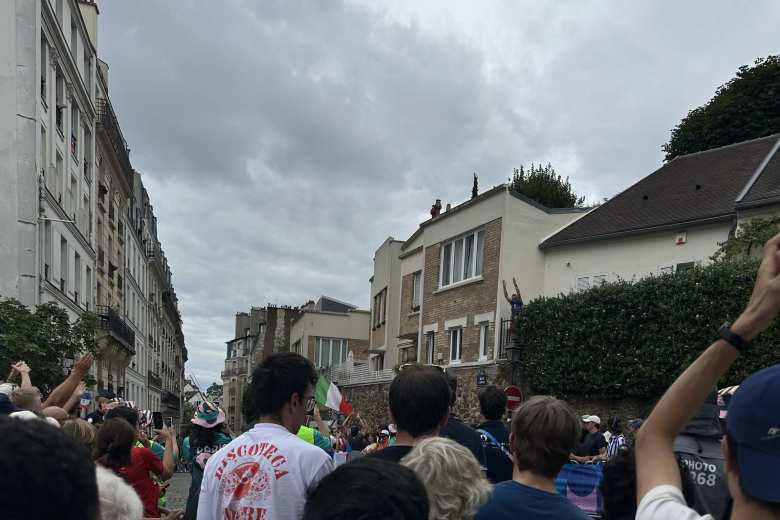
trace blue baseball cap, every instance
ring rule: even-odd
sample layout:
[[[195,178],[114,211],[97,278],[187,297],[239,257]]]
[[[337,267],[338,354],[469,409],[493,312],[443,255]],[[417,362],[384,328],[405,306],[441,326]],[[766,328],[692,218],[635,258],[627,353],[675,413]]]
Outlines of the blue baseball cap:
[[[727,425],[728,437],[736,448],[736,456],[741,482],[747,492],[752,498],[767,502],[780,502],[780,487],[777,483],[777,469],[780,465],[780,363],[750,375],[740,386],[729,403]]]

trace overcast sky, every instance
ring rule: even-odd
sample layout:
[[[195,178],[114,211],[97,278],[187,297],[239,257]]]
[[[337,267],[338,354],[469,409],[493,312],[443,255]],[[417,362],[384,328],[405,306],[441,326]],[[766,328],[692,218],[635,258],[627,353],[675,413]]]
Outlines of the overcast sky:
[[[158,218],[160,238],[172,268],[190,358],[186,370],[206,385],[220,377],[227,341],[233,337],[234,313],[269,303],[299,305],[323,293],[367,308],[373,252],[389,236],[406,239],[426,217],[435,197],[454,204],[469,198],[473,172],[478,172],[482,191],[507,180],[516,165],[550,161],[590,202],[613,195],[660,166],[670,129],[691,109],[703,103],[744,64],[776,52],[780,1],[635,2],[537,1],[482,2],[233,0],[135,1],[102,0],[98,52],[110,65],[109,91],[131,150],[132,165],[142,174]]]

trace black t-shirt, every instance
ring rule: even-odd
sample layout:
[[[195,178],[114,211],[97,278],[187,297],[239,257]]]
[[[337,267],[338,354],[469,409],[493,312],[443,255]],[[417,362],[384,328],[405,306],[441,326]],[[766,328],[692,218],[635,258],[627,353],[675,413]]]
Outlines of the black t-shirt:
[[[601,449],[608,447],[608,445],[602,432],[594,432],[588,433],[577,451],[578,456],[594,456],[599,454]]]
[[[91,423],[96,425],[101,424],[103,423],[104,419],[104,413],[101,412],[96,410],[86,416],[86,420]]]
[[[364,436],[359,435],[357,436],[350,436],[348,440],[351,448],[355,451],[362,451],[368,445],[366,441]]]
[[[475,429],[467,425],[456,415],[450,415],[447,423],[440,433],[440,436],[450,438],[470,450],[474,455],[481,466],[485,467],[484,453],[483,453],[481,437]]]
[[[485,436],[482,440],[488,479],[493,483],[503,482],[512,479],[513,469],[513,462],[511,458],[508,454],[511,450],[508,444],[509,433],[507,427],[500,421],[486,421],[477,427],[478,430],[482,430],[493,436],[498,446],[489,438]]]
[[[368,456],[389,461],[398,462],[412,450],[414,446],[403,446],[395,445],[393,446],[389,446],[379,451],[373,453]]]

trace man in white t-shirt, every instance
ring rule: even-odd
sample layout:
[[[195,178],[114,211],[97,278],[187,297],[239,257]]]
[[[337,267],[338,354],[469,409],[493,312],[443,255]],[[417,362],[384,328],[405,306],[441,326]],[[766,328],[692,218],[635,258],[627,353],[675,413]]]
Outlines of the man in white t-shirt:
[[[770,326],[780,311],[780,234],[766,243],[763,259],[758,271],[752,296],[745,310],[733,324],[726,323],[718,331],[718,338],[668,389],[638,433],[636,442],[637,492],[639,502],[636,520],[712,520],[711,514],[701,516],[686,505],[682,494],[680,473],[673,451],[675,437],[705,399],[713,386],[724,376],[739,354],[750,355],[750,341]],[[742,383],[730,403],[726,436],[722,442],[729,490],[733,501],[730,519],[743,520],[777,519],[780,515],[780,485],[776,474],[780,463],[780,363],[754,373]]]
[[[307,493],[325,476],[334,469],[331,459],[323,450],[299,438],[296,434],[315,404],[312,392],[318,378],[312,365],[306,358],[294,353],[278,353],[270,356],[253,371],[251,382],[247,388],[246,415],[255,419],[255,426],[212,455],[205,467],[198,507],[197,520],[299,520],[303,513]]]

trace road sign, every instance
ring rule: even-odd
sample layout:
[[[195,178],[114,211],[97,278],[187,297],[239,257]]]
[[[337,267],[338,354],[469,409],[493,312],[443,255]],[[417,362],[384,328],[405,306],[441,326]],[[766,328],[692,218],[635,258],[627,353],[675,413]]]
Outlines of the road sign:
[[[506,387],[504,391],[507,397],[507,402],[506,406],[507,410],[511,411],[515,411],[519,407],[523,399],[522,392],[517,386],[511,385]]]
[[[487,385],[487,375],[486,371],[483,367],[479,369],[477,376],[477,383],[476,381],[477,386],[483,386]]]

